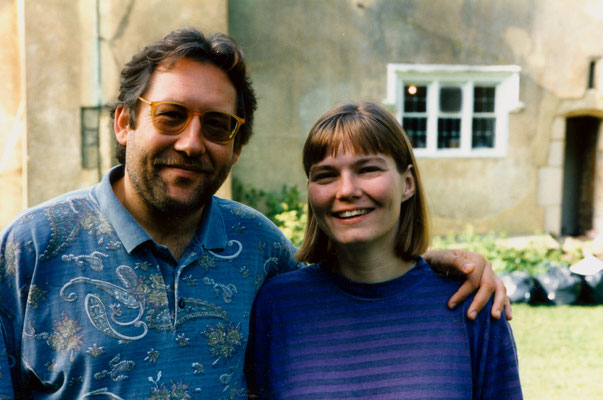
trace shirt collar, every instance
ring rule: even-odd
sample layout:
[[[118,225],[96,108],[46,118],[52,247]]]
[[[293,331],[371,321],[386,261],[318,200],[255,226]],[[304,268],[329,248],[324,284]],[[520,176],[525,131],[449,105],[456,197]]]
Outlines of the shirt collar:
[[[104,216],[108,219],[126,250],[130,253],[141,244],[148,241],[153,241],[150,236],[136,221],[123,206],[116,196],[112,187],[112,183],[124,176],[124,166],[120,165],[113,168],[105,174],[100,183],[94,186],[92,190],[92,194],[96,199]]]
[[[136,221],[123,206],[114,193],[112,183],[124,176],[124,166],[120,165],[113,168],[105,174],[100,183],[94,186],[92,194],[98,202],[101,210],[114,228],[116,233],[126,250],[130,253],[140,245],[148,241],[154,242],[150,236]],[[200,226],[193,240],[195,244],[211,250],[224,250],[227,246],[227,238],[225,224],[218,202],[218,198],[212,197],[205,208]]]
[[[220,198],[212,197],[210,201],[206,204],[200,226],[195,239],[200,244],[206,249],[213,250],[224,250],[227,246],[227,238],[225,222],[219,204]]]

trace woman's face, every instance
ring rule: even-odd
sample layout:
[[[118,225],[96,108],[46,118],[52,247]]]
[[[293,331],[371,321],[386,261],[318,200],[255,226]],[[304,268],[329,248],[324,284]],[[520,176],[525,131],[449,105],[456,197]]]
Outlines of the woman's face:
[[[390,244],[394,247],[400,214],[401,204],[414,194],[415,186],[410,166],[404,173],[399,173],[393,158],[383,154],[358,154],[344,153],[341,146],[335,157],[329,156],[312,166],[309,174],[308,199],[318,223],[323,232],[338,246],[355,245],[361,244],[366,245],[375,244],[381,246]]]

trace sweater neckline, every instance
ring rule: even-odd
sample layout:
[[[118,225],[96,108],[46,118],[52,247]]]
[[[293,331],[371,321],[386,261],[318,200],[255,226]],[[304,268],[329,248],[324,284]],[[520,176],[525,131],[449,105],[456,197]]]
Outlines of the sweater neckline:
[[[362,283],[351,280],[338,273],[333,271],[323,263],[316,264],[314,268],[341,290],[350,295],[359,298],[372,300],[388,298],[394,296],[400,295],[407,291],[418,283],[424,275],[425,269],[430,269],[429,265],[420,257],[415,266],[403,275],[394,279],[377,283]]]

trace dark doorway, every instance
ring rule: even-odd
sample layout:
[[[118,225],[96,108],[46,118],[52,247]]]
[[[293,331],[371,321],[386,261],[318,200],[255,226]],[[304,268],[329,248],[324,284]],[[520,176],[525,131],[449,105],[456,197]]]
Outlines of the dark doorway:
[[[576,117],[567,119],[563,189],[562,208],[562,222],[561,231],[562,235],[580,236],[593,228],[595,171],[596,161],[598,132],[600,119],[593,117]]]

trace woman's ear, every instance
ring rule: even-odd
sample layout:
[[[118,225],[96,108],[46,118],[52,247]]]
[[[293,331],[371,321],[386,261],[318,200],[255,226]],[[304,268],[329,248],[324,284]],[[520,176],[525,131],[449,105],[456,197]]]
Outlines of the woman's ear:
[[[413,196],[415,192],[416,188],[415,180],[412,171],[413,166],[409,165],[407,169],[401,176],[403,187],[402,200],[403,202],[407,200]]]
[[[125,105],[121,105],[116,108],[115,112],[114,125],[114,130],[117,142],[122,145],[127,145],[127,141],[128,135],[130,131],[129,120],[129,109]]]

